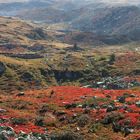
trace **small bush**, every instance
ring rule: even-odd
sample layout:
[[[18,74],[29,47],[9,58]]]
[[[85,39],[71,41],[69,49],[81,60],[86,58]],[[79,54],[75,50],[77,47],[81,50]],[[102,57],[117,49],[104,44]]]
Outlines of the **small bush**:
[[[115,54],[111,54],[109,58],[109,63],[110,65],[114,64],[114,63],[116,59],[116,58]]]
[[[96,131],[100,130],[101,128],[101,124],[99,123],[96,123],[92,124],[89,130],[89,132],[96,133]]]
[[[64,132],[63,132],[59,134],[52,134],[51,139],[54,140],[85,140],[82,138],[84,137],[80,135],[80,134],[72,132],[73,131],[66,131]]]
[[[105,116],[102,122],[104,124],[110,124],[114,122],[118,121],[124,118],[124,115],[120,113],[115,112],[113,113],[109,113],[106,115]]]
[[[23,118],[13,118],[12,120],[11,118],[11,123],[14,125],[25,125],[27,122],[27,120]]]
[[[35,120],[35,125],[38,126],[42,126],[40,127],[45,126],[44,118],[40,117],[37,117]]]
[[[78,120],[78,126],[83,127],[87,124],[88,124],[90,119],[88,115],[81,115]]]

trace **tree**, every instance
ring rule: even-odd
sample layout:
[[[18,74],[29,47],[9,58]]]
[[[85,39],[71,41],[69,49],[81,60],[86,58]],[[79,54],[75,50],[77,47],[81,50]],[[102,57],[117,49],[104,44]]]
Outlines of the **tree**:
[[[116,58],[115,54],[111,54],[109,58],[109,64],[112,65],[113,65],[116,59]]]
[[[73,48],[75,50],[77,50],[78,46],[77,47],[77,43],[74,43]]]

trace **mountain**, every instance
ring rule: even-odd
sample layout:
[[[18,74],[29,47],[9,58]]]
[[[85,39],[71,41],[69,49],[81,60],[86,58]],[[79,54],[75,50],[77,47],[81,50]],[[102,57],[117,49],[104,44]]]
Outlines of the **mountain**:
[[[53,2],[53,0],[42,1],[32,0],[31,1],[27,1],[25,2],[21,1],[13,2],[4,3],[0,3],[0,15],[5,16],[13,16],[17,15],[18,12],[23,11],[28,9],[29,10],[33,9],[34,8],[45,8],[50,6]]]
[[[84,4],[84,3],[76,5],[75,2],[69,2],[63,1],[65,2],[59,2],[52,5],[46,8],[41,8],[27,9],[18,13],[19,14],[15,15],[23,19],[37,21],[43,21],[47,23],[58,23],[67,22],[67,24],[71,23],[74,20],[80,17],[80,16],[84,16],[90,12],[90,13],[95,11],[100,8],[106,7],[106,5],[102,3],[92,3],[92,7],[88,8],[91,3],[88,3]],[[79,0],[79,4],[80,2],[82,0]]]
[[[139,140],[140,116],[140,52],[140,7],[135,5],[139,1],[125,0],[120,0],[113,2],[114,0],[78,0],[5,0],[0,0],[0,14],[5,16],[0,16],[0,140],[77,140],[132,140]]]
[[[68,30],[77,30],[87,32],[92,32],[99,35],[109,35],[126,36],[131,40],[139,40],[140,18],[140,7],[133,5],[110,5],[102,3],[92,2],[92,4],[90,0],[90,2],[86,4],[81,3],[83,4],[77,6],[73,6],[74,4],[73,2],[69,3],[68,4],[65,0],[61,6],[59,2],[54,4],[54,5],[47,8],[35,8],[31,10],[26,10],[19,12],[17,16],[23,19],[29,20],[54,24],[59,24],[64,23],[68,25]],[[68,6],[70,7],[66,9],[67,5]]]
[[[95,11],[94,16],[93,13],[91,11],[86,13],[85,16],[81,15],[80,18],[78,18],[72,22],[73,27],[74,27],[80,30],[87,31],[91,31],[103,34],[103,33],[105,34],[122,33],[120,34],[126,33],[135,28],[139,28],[140,16],[140,8],[135,6],[124,6],[120,7],[110,7],[106,8],[106,7],[102,9],[98,10]],[[132,27],[133,24],[133,28]]]
[[[34,0],[24,2],[20,2],[0,3],[0,15],[16,16],[24,20],[29,20],[38,23],[46,23],[48,27],[47,28],[52,30],[59,31],[59,30],[72,31],[74,36],[72,36],[68,33],[62,36],[61,35],[61,39],[65,41],[65,38],[68,38],[68,43],[71,39],[72,42],[95,42],[96,39],[98,43],[108,44],[125,43],[133,41],[137,41],[140,40],[139,33],[140,35],[140,7],[132,4],[131,0],[124,4],[121,2],[117,4],[110,4],[106,1],[102,1],[83,0],[85,1],[77,0],[67,0],[63,1],[57,0],[45,0],[47,1],[41,0],[38,1]],[[80,36],[84,36],[85,39],[81,40],[76,40],[77,33],[75,33],[79,31]],[[89,37],[91,41],[89,41]]]
[[[4,51],[5,50],[8,50],[5,48],[9,48],[9,53],[11,49],[11,52],[15,50],[16,51],[18,51],[18,48],[22,50],[25,50],[29,48],[27,47],[32,45],[30,44],[37,42],[39,40],[48,40],[52,38],[47,34],[47,32],[38,26],[29,22],[28,23],[23,21],[16,18],[2,17],[0,17],[0,33],[1,31],[0,38],[0,50],[5,47]]]

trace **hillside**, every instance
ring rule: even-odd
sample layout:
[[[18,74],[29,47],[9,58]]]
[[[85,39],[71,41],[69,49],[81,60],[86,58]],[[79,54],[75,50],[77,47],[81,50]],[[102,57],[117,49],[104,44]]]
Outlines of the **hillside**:
[[[112,0],[79,0],[15,0],[0,0],[0,15],[0,140],[116,140],[140,140],[140,38],[139,34],[140,12],[139,2],[130,0],[126,1],[118,0],[117,3]]]
[[[11,95],[0,95],[1,114],[0,115],[1,125],[0,134],[4,137],[2,132],[3,130],[9,139],[19,138],[21,139],[29,137],[31,140],[36,139],[46,140],[48,139],[59,140],[57,139],[75,140],[75,138],[78,140],[88,140],[95,139],[114,140],[112,139],[127,140],[129,139],[134,140],[139,140],[139,126],[140,122],[139,117],[139,103],[140,95],[138,90],[103,90],[91,88],[87,88],[72,86],[62,86],[60,87],[50,87],[49,89],[39,90],[27,90],[24,92],[15,92]]]
[[[125,6],[117,7],[118,6],[114,7],[104,8],[97,11],[96,12],[94,16],[93,16],[91,11],[91,14],[87,12],[87,16],[84,17],[82,14],[81,18],[76,19],[72,24],[74,26],[78,28],[79,29],[87,31],[91,31],[96,32],[102,34],[127,34],[133,31],[133,30],[137,30],[139,25],[138,23],[140,22],[139,19],[140,19],[139,15],[140,11],[139,7],[133,6]],[[86,19],[86,20],[84,19],[85,17]],[[133,26],[133,28],[130,27]],[[89,6],[88,8],[90,9]]]
[[[47,8],[35,8],[31,10],[26,10],[18,13],[18,17],[28,20],[32,20],[36,22],[42,22],[49,23],[51,27],[53,23],[53,27],[54,29],[56,25],[56,29],[60,29],[64,28],[67,32],[67,30],[71,31],[76,30],[84,32],[91,32],[95,34],[97,35],[95,36],[110,36],[106,38],[111,38],[111,40],[117,40],[117,38],[120,38],[120,40],[124,40],[125,37],[125,41],[122,41],[124,43],[126,43],[132,41],[136,41],[140,40],[139,35],[140,12],[140,8],[136,6],[126,5],[119,6],[109,5],[101,3],[94,3],[88,4],[88,3],[79,7],[78,7],[65,10],[64,7],[55,6]],[[57,24],[62,25],[58,28]],[[118,44],[122,42],[118,41]],[[114,41],[116,43],[117,41]],[[66,25],[68,26],[63,26]]]
[[[116,38],[116,44],[114,40],[111,41],[110,36],[97,36],[96,34],[85,32],[73,31],[73,33],[50,29],[48,29],[46,24],[46,26],[35,24],[31,22],[26,22],[22,20],[15,18],[8,18],[0,17],[1,24],[0,29],[1,34],[0,45],[0,60],[1,64],[2,64],[0,68],[1,72],[1,79],[0,88],[3,90],[7,90],[11,86],[12,86],[11,90],[17,89],[24,88],[26,89],[30,87],[35,88],[40,88],[44,86],[55,85],[65,85],[69,84],[78,85],[84,85],[89,84],[93,85],[93,81],[103,81],[104,74],[107,79],[109,76],[114,77],[122,76],[120,77],[130,76],[134,75],[135,77],[139,72],[140,67],[139,63],[140,53],[135,51],[140,49],[138,43],[131,43],[123,44],[126,39]],[[114,60],[113,64],[110,64],[110,55],[115,54],[116,59]],[[124,71],[130,63],[133,67],[127,71]],[[121,45],[116,45],[118,41],[123,43]],[[123,59],[126,59],[127,65],[123,63]],[[131,56],[134,59],[129,59],[127,55]]]

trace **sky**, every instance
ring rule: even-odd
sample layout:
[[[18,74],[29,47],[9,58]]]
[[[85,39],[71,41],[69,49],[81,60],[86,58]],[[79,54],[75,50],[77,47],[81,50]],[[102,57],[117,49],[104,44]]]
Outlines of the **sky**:
[[[140,0],[97,0],[97,3],[98,1],[106,2],[106,3],[123,3],[124,4],[124,3],[131,3],[134,4],[134,3],[140,3]],[[24,2],[24,1],[29,1],[29,0],[0,0],[0,3],[5,3],[5,2]],[[96,1],[96,0],[93,0],[93,1]],[[63,2],[64,0],[62,0]],[[60,0],[61,1],[61,0]],[[76,1],[76,0],[75,0]],[[92,0],[91,0],[92,1]]]
[[[140,3],[140,0],[102,0],[102,1],[106,2],[110,3],[108,2],[115,3]]]
[[[0,3],[13,2],[20,2],[29,1],[27,0],[0,0]]]

